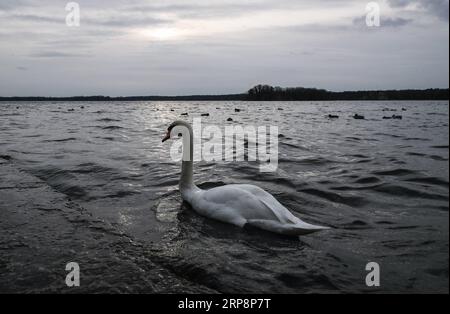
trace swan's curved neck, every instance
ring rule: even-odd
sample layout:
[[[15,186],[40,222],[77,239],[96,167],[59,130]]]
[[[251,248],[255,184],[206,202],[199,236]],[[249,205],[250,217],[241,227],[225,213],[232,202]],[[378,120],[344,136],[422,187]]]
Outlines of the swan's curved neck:
[[[179,185],[180,191],[184,197],[187,193],[198,189],[193,180],[193,131],[190,125],[186,124],[186,129],[183,130],[183,159],[182,164],[181,175]]]

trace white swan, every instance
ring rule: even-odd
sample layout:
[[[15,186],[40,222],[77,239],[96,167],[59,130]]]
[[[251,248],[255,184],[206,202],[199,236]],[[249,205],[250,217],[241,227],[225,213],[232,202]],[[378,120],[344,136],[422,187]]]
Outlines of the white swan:
[[[317,226],[306,223],[294,215],[274,198],[271,194],[256,186],[244,184],[237,184],[221,186],[207,190],[203,190],[197,187],[193,181],[193,132],[189,123],[182,121],[176,121],[169,126],[166,136],[162,141],[164,142],[171,138],[171,134],[180,134],[183,138],[183,156],[181,176],[179,186],[183,200],[189,203],[196,212],[203,216],[227,223],[242,227],[247,224],[262,229],[280,234],[295,236],[308,234],[330,228]]]

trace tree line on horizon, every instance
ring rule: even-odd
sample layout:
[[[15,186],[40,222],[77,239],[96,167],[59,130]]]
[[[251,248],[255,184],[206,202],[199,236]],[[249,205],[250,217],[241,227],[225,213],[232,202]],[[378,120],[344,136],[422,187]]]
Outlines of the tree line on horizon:
[[[449,89],[427,89],[419,90],[415,89],[401,90],[356,91],[352,91],[334,92],[322,89],[298,87],[288,88],[277,87],[260,84],[253,87],[246,93],[238,94],[216,95],[165,96],[124,96],[120,97],[100,96],[84,96],[62,97],[0,97],[0,101],[346,101],[367,101],[402,100],[449,100]]]
[[[351,100],[361,100],[359,101],[369,100],[449,100],[449,89],[434,89],[416,90],[412,89],[406,90],[391,90],[369,91],[353,91],[333,92],[322,89],[297,87],[291,88],[274,87],[269,85],[257,85],[249,90],[247,94],[247,99],[255,101],[328,101]]]

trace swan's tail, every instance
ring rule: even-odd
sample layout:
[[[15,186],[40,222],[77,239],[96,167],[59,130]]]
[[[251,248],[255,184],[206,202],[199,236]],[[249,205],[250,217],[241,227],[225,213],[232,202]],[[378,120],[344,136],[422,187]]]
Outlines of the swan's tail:
[[[301,221],[295,224],[283,224],[279,222],[270,220],[248,220],[247,223],[252,226],[268,231],[280,234],[292,236],[298,236],[310,234],[316,232],[331,229],[328,227],[318,226],[306,223]]]

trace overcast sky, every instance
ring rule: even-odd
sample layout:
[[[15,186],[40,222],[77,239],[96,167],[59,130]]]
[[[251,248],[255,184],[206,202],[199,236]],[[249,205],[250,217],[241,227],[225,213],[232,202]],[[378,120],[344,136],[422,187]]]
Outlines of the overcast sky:
[[[258,83],[286,86],[318,87],[336,91],[343,90],[449,87],[449,0],[381,0],[381,28],[368,28],[365,22],[367,1],[359,0],[153,0],[146,1],[92,0],[79,0],[81,15],[81,27],[67,27],[66,22],[66,1],[48,0],[0,0],[0,96],[141,95],[171,95],[239,93]]]

